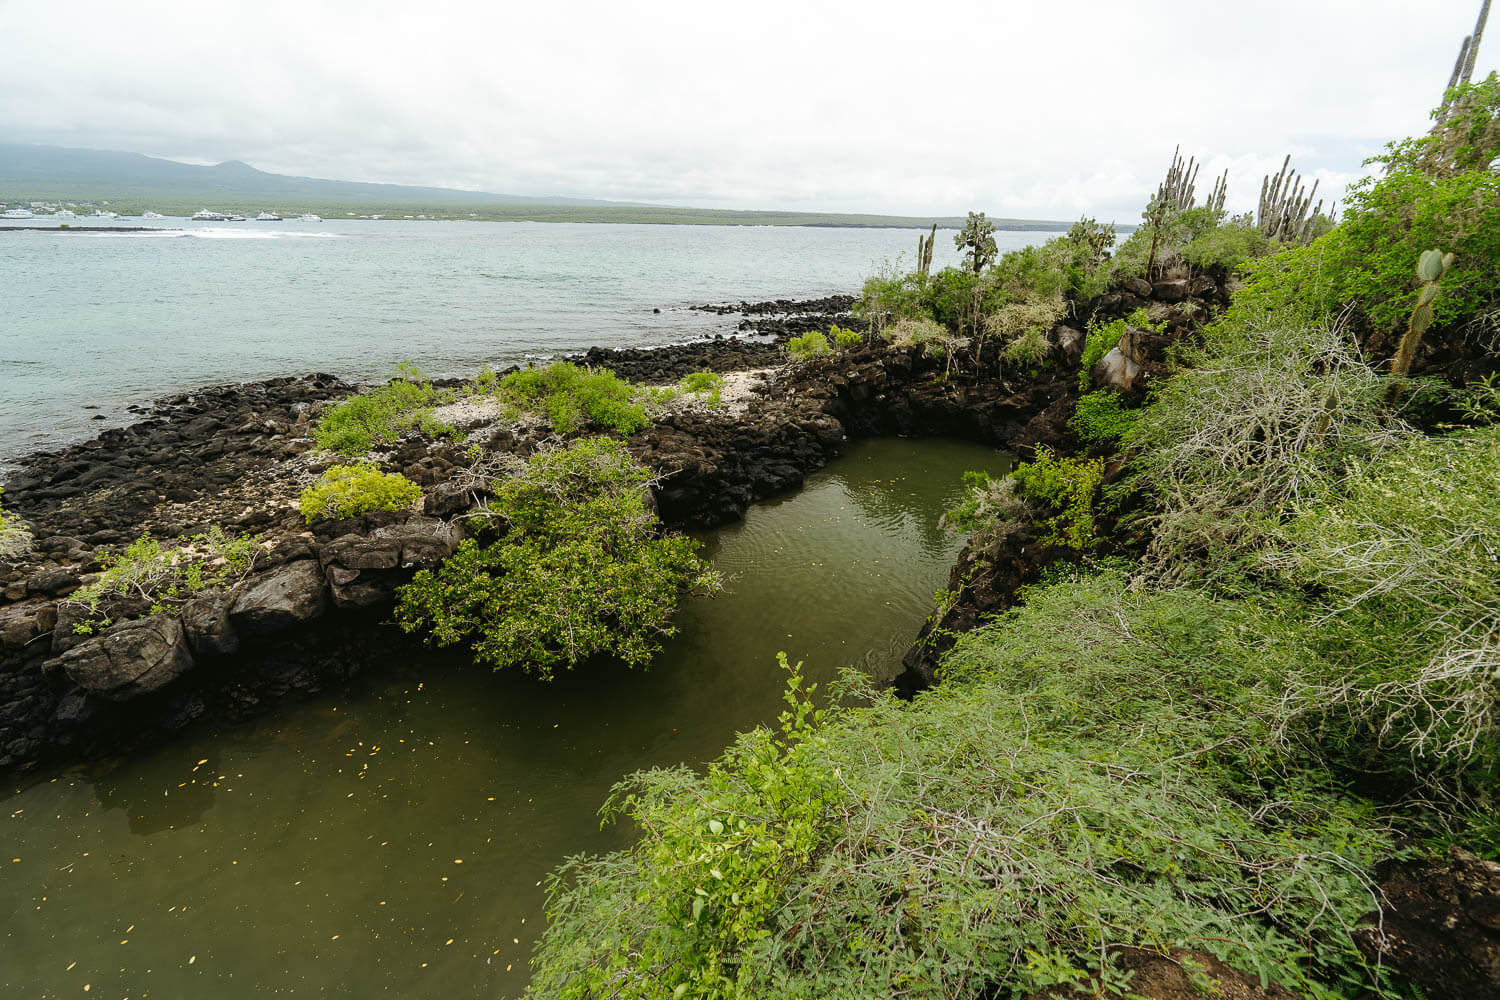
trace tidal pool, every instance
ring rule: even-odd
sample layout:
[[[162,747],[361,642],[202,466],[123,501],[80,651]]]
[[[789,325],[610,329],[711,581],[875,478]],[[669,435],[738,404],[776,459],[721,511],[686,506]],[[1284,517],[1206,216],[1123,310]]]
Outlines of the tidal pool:
[[[805,662],[809,678],[825,682],[845,663],[890,677],[930,609],[963,540],[938,530],[938,517],[958,498],[963,469],[1006,470],[1009,457],[981,446],[938,440],[860,442],[794,494],[753,507],[743,521],[703,535],[707,552],[728,581],[725,594],[684,604],[677,633],[645,672],[600,665],[546,683],[474,667],[460,656],[432,653],[376,666],[355,690],[279,708],[252,723],[199,727],[144,753],[4,789],[0,891],[0,996],[134,998],[305,996],[489,998],[516,995],[526,987],[530,951],[544,920],[544,879],[565,856],[623,846],[629,829],[600,828],[597,811],[614,782],[637,768],[712,760],[738,732],[774,720],[782,707],[778,650]]]

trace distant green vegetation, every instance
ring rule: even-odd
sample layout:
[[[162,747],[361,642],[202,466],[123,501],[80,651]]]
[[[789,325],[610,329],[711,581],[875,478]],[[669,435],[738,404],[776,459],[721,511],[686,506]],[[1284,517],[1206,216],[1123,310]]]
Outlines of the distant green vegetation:
[[[320,519],[353,517],[371,511],[398,511],[412,507],[422,495],[420,486],[398,473],[385,473],[370,465],[341,466],[335,465],[324,471],[317,481],[301,493],[299,509],[308,524]]]
[[[697,554],[698,541],[660,533],[650,500],[651,473],[633,460],[617,440],[601,437],[578,440],[566,449],[538,452],[514,475],[491,483],[495,496],[486,510],[502,537],[489,545],[470,538],[436,571],[421,571],[399,593],[396,620],[405,631],[427,633],[437,645],[470,644],[476,660],[497,668],[519,668],[545,678],[594,656],[613,656],[631,666],[645,665],[674,628],[671,618],[683,590],[716,590],[718,578]]]

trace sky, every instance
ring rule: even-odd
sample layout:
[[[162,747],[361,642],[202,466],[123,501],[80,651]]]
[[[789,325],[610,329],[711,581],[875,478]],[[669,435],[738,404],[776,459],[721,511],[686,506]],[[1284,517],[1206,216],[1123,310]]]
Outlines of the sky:
[[[1254,3],[1054,0],[1050,2],[927,2],[579,3],[568,0],[254,0],[0,0],[0,140],[132,151],[202,164],[237,158],[267,171],[319,177],[722,208],[949,215],[980,209],[995,217],[1136,221],[1178,146],[1201,161],[1200,198],[1228,168],[1230,210],[1253,210],[1264,173],[1278,169],[1286,153],[1323,195],[1338,196],[1386,141],[1423,131],[1479,8],[1478,0],[1260,0]],[[1499,22],[1480,51],[1476,79],[1497,67]]]

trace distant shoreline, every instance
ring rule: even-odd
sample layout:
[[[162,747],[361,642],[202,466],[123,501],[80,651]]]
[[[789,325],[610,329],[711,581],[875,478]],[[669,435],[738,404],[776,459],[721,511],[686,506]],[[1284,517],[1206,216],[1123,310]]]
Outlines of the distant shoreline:
[[[335,215],[323,221],[330,223],[362,221],[383,222],[532,222],[542,224],[699,226],[840,229],[901,229],[924,230],[931,228],[934,222],[910,221],[897,218],[875,221],[753,221],[661,218],[653,219],[570,218],[500,217],[388,218],[351,217]],[[183,232],[183,227],[122,226],[101,226],[72,224],[42,225],[0,225],[0,231],[77,232]],[[996,222],[995,230],[1010,232],[1066,232],[1069,224],[1040,222]],[[936,220],[937,228],[944,231],[957,231],[963,227],[955,220]],[[1134,231],[1135,225],[1115,225],[1118,232],[1126,233]]]

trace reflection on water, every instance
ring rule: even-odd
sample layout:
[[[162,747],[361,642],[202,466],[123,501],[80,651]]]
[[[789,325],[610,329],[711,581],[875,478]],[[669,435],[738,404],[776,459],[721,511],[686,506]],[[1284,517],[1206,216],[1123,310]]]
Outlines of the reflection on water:
[[[0,996],[143,997],[377,996],[492,997],[519,993],[542,915],[543,879],[566,855],[620,846],[627,832],[598,826],[597,810],[614,781],[642,766],[706,762],[737,732],[774,719],[781,707],[777,650],[806,661],[811,679],[827,679],[845,662],[884,676],[895,672],[960,544],[936,529],[937,517],[957,496],[963,468],[1004,469],[1006,457],[976,446],[934,441],[861,443],[795,495],[751,509],[745,520],[705,536],[709,552],[731,583],[725,596],[687,602],[675,637],[644,673],[599,664],[546,683],[474,668],[455,655],[433,654],[387,664],[357,693],[291,705],[253,723],[195,730],[155,750],[15,790],[0,806],[5,833],[0,872]]]

